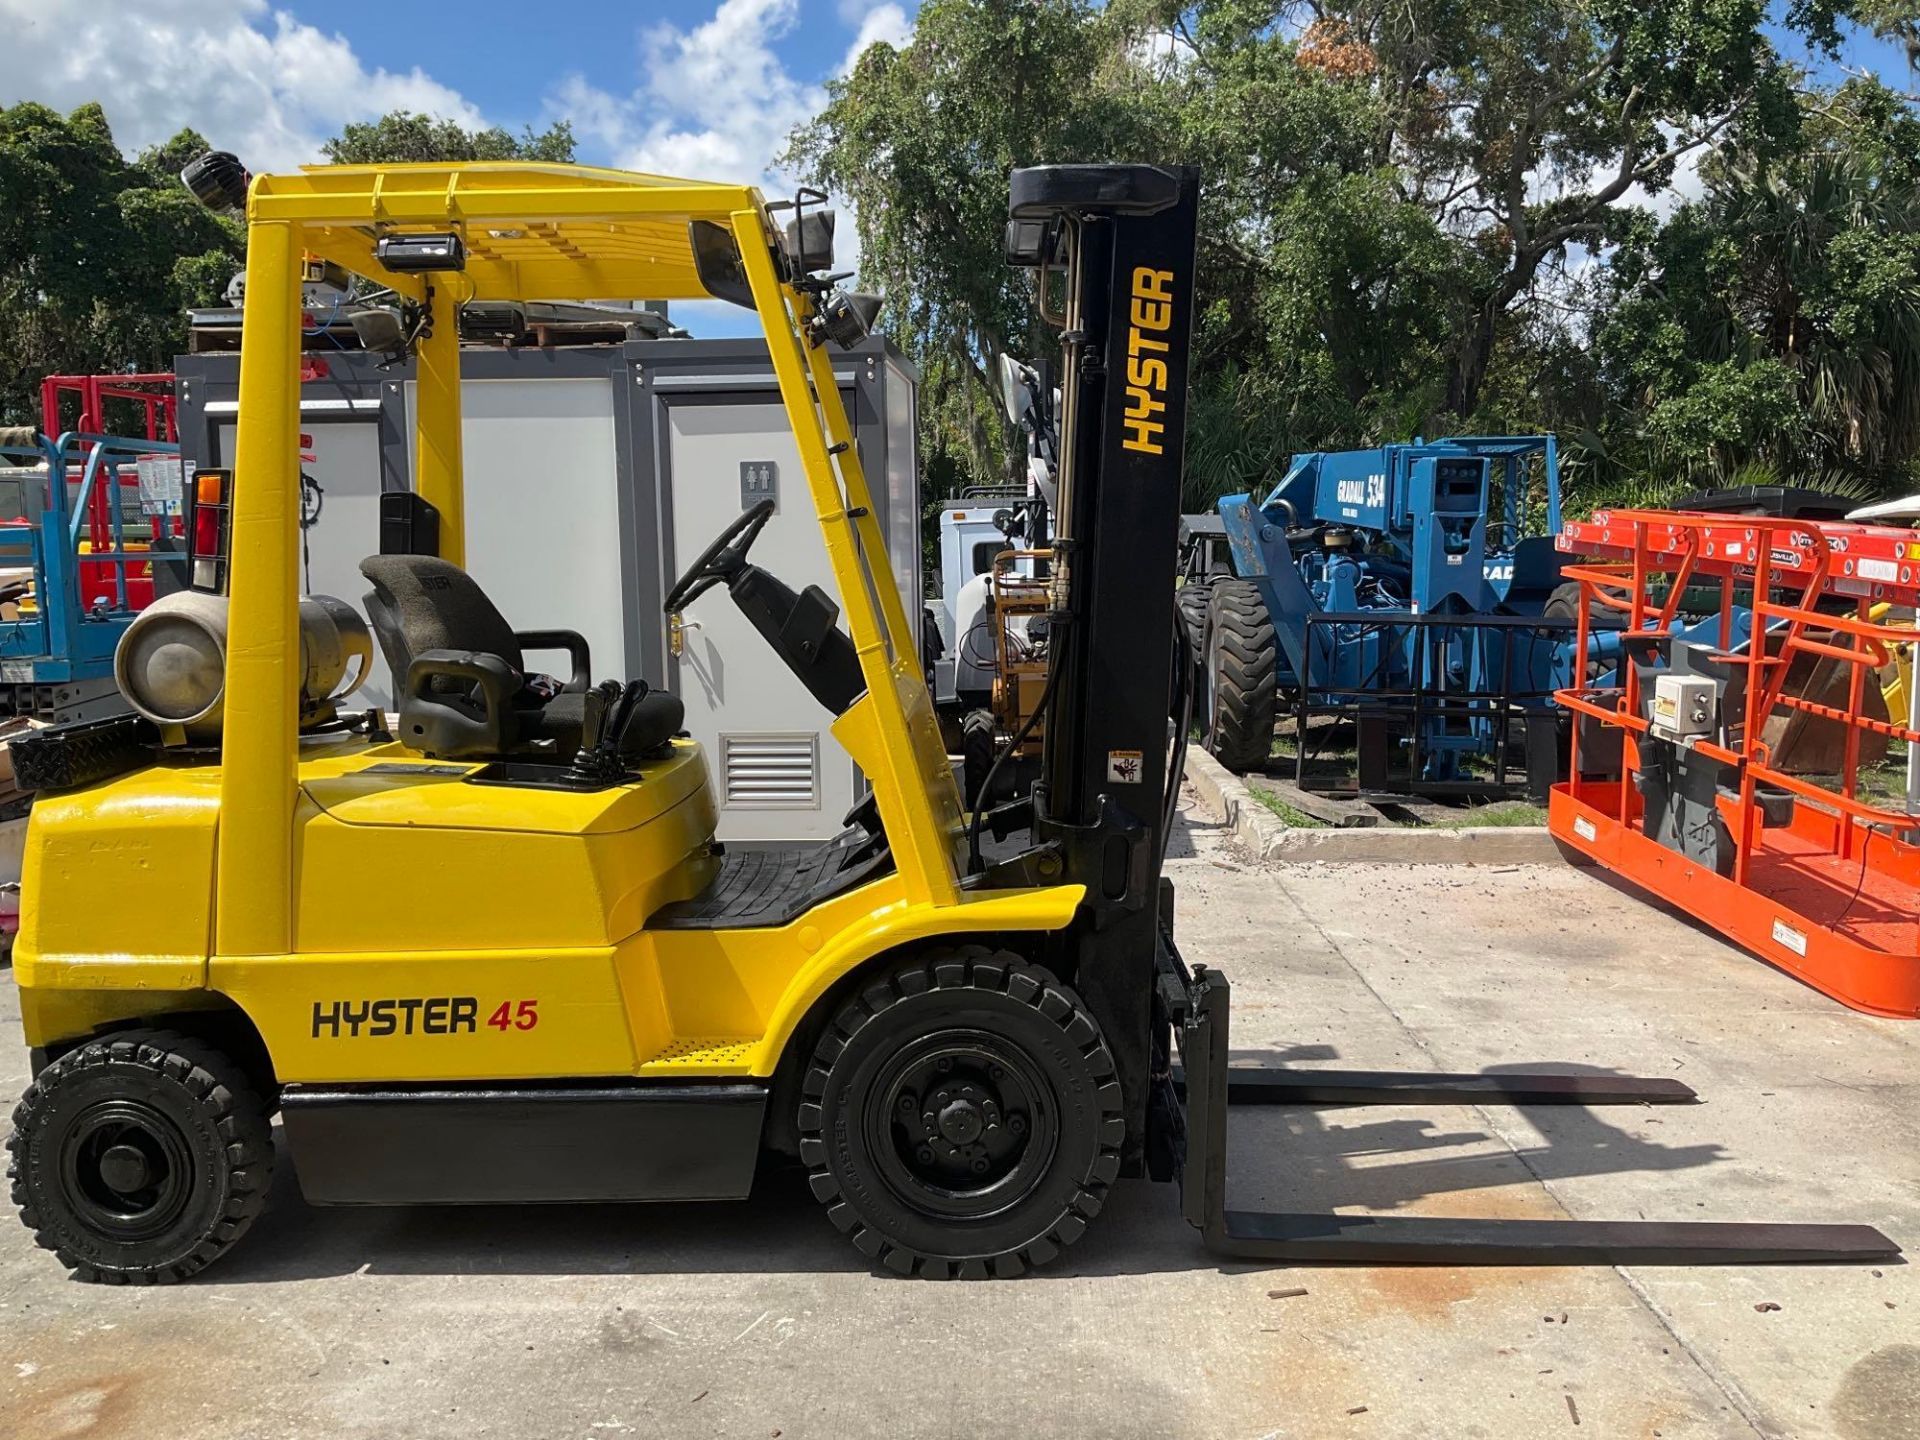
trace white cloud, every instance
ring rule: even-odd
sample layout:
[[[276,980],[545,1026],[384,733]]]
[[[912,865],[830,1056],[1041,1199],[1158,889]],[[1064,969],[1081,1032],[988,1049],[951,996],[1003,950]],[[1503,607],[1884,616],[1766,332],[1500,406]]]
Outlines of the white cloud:
[[[1663,219],[1668,218],[1683,205],[1704,198],[1705,182],[1699,167],[1711,152],[1710,147],[1703,146],[1686,152],[1676,160],[1673,176],[1669,186],[1652,192],[1637,184],[1630,188],[1624,202],[1648,207]]]
[[[826,102],[825,77],[797,77],[778,51],[799,20],[799,0],[721,0],[709,19],[689,29],[664,22],[640,32],[640,72],[634,89],[623,95],[596,88],[577,75],[563,81],[547,104],[556,117],[569,119],[582,137],[604,147],[618,166],[648,172],[755,181],[775,192],[790,190],[796,178],[776,166],[793,130],[816,114]],[[835,74],[844,74],[867,45],[878,42],[904,46],[913,31],[907,8],[899,0],[839,0],[839,15],[856,36]]]
[[[90,100],[101,101],[119,144],[129,152],[164,140],[189,125],[260,172],[317,161],[321,143],[351,121],[372,119],[393,109],[420,111],[475,127],[484,121],[473,105],[417,68],[399,74],[365,66],[345,39],[270,9],[267,0],[142,0],[138,5],[82,0],[0,0],[0,32],[7,36],[7,63],[0,71],[0,104],[32,99],[64,111]]]
[[[689,28],[660,23],[639,32],[639,70],[634,87],[625,93],[609,92],[574,74],[559,83],[546,103],[552,118],[570,120],[586,151],[599,151],[617,167],[652,173],[758,184],[771,199],[793,193],[799,178],[777,164],[794,130],[818,113],[827,101],[826,76],[798,76],[779,52],[799,21],[799,0],[720,0],[708,20]],[[834,74],[844,75],[868,45],[881,41],[901,47],[911,39],[910,0],[839,0],[839,16],[856,34]],[[674,317],[700,334],[747,333],[741,312],[716,302],[676,304]],[[843,212],[838,229],[841,268],[857,268],[855,217]]]
[[[1699,167],[1714,150],[1711,144],[1689,149],[1677,157],[1669,184],[1652,189],[1640,183],[1631,184],[1616,205],[1647,208],[1664,220],[1683,205],[1703,198],[1706,183]],[[1527,172],[1526,198],[1529,203],[1543,203],[1570,193],[1589,193],[1608,184],[1618,172],[1617,155],[1572,175],[1540,169]],[[1662,143],[1671,147],[1679,138],[1680,132],[1670,125],[1660,125]]]
[[[899,3],[883,3],[858,16],[856,38],[850,46],[840,69],[841,74],[849,72],[862,53],[872,44],[885,43],[897,49],[903,48],[911,41],[913,24]],[[843,0],[842,13],[844,17],[847,8]]]
[[[801,82],[791,74],[773,48],[798,22],[798,0],[723,0],[709,20],[689,30],[665,23],[641,32],[641,81],[629,95],[616,96],[571,76],[562,84],[549,107],[573,122],[579,133],[608,147],[620,167],[646,172],[772,182],[779,178],[773,165],[793,128],[815,114],[826,98],[822,86]]]

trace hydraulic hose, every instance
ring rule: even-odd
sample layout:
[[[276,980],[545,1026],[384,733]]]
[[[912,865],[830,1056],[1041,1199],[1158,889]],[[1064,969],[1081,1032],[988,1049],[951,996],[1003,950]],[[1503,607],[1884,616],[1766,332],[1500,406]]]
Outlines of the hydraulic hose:
[[[1175,723],[1166,772],[1159,851],[1156,857],[1156,869],[1163,864],[1178,806],[1179,787],[1192,722],[1194,653],[1195,649],[1188,624],[1175,607],[1172,693],[1176,700],[1171,713]],[[981,870],[980,834],[988,799],[1002,767],[1016,752],[1051,706],[1060,665],[1050,663],[1047,680],[1031,714],[997,756],[984,781],[968,826],[969,874]]]
[[[1166,773],[1159,854],[1156,858],[1156,871],[1163,865],[1178,807],[1179,789],[1193,713],[1195,657],[1196,645],[1185,615],[1174,606],[1174,671],[1172,693],[1175,698],[1172,713],[1175,724]]]

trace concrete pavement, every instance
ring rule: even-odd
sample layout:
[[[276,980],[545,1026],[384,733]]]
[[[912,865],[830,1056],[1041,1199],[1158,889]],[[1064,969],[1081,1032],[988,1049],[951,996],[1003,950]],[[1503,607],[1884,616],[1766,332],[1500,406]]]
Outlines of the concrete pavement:
[[[270,1211],[233,1255],[187,1286],[133,1292],[72,1284],[12,1219],[0,1219],[0,1437],[331,1437],[911,1436],[1820,1437],[1883,1440],[1920,1435],[1920,1287],[1913,1268],[1266,1270],[1211,1261],[1179,1218],[1172,1189],[1130,1182],[1062,1265],[1014,1283],[932,1285],[870,1275],[795,1183],[775,1183],[745,1205],[389,1211],[308,1209],[283,1164]],[[1240,1206],[1586,1217],[1842,1219],[1876,1223],[1911,1250],[1920,1240],[1920,1029],[1850,1013],[1587,871],[1545,867],[1258,865],[1193,808],[1171,859],[1183,949],[1234,979],[1236,1051],[1289,1063],[1477,1070],[1551,1063],[1681,1077],[1707,1099],[1697,1107],[1593,1111],[1352,1110],[1236,1116],[1233,1202]],[[0,1094],[16,1095],[27,1075],[12,986],[0,979]]]

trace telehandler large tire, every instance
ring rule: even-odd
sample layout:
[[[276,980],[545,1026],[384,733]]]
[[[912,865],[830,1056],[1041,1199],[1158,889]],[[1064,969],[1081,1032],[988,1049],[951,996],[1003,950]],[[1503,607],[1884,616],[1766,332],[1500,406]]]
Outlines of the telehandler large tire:
[[[1117,1071],[1099,1030],[1073,991],[1048,972],[1011,953],[967,946],[934,951],[896,967],[845,1004],[821,1037],[803,1080],[798,1116],[801,1158],[831,1221],[871,1260],[896,1273],[934,1279],[1008,1277],[1051,1260],[1096,1217],[1118,1172],[1124,1125]]]
[[[50,1063],[26,1090],[14,1113],[8,1174],[14,1203],[37,1240],[83,1281],[122,1284],[172,1283],[190,1277],[233,1247],[264,1208],[272,1177],[273,1154],[267,1109],[232,1059],[196,1040],[166,1030],[117,1032],[83,1044]]]
[[[1542,610],[1542,619],[1577,623],[1582,601],[1582,585],[1577,581],[1567,581],[1555,587]],[[1617,631],[1625,628],[1625,616],[1595,601],[1588,604],[1588,625],[1590,634],[1606,631]],[[1589,681],[1596,679],[1608,667],[1599,660],[1588,660],[1584,666],[1584,678]],[[1571,631],[1567,643],[1573,641]]]
[[[998,752],[997,725],[992,711],[983,708],[967,711],[961,722],[964,796],[968,810],[982,808],[984,790]]]
[[[1222,578],[1212,586],[1206,655],[1207,705],[1206,749],[1230,770],[1239,773],[1264,766],[1272,753],[1276,712],[1277,650],[1274,626],[1258,586],[1243,580]]]
[[[1193,657],[1191,683],[1193,687],[1192,721],[1202,737],[1207,733],[1209,721],[1208,707],[1209,689],[1206,679],[1211,596],[1215,581],[1210,577],[1202,580],[1190,580],[1176,590],[1176,605],[1179,616],[1186,624]]]

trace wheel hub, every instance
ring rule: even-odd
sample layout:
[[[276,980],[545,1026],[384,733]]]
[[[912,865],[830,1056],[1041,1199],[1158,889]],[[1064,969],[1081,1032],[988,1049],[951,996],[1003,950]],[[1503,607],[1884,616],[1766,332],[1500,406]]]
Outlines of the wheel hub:
[[[146,1157],[136,1145],[121,1143],[109,1147],[101,1154],[99,1164],[100,1176],[111,1190],[120,1195],[135,1194],[150,1182],[151,1168]]]
[[[61,1180],[73,1210],[90,1228],[121,1241],[136,1241],[162,1230],[175,1221],[192,1200],[192,1164],[186,1140],[177,1124],[155,1107],[137,1100],[111,1100],[96,1104],[77,1117],[61,1148]]]
[[[949,1141],[957,1145],[969,1144],[979,1137],[987,1123],[975,1103],[970,1098],[951,1101],[939,1114],[937,1122],[940,1133]]]
[[[959,1219],[991,1215],[1021,1199],[1045,1172],[1056,1137],[1049,1092],[1033,1062],[1005,1037],[978,1032],[948,1032],[921,1038],[895,1057],[882,1078],[884,1133],[873,1133],[874,1149],[889,1184],[901,1198],[923,1211]]]

